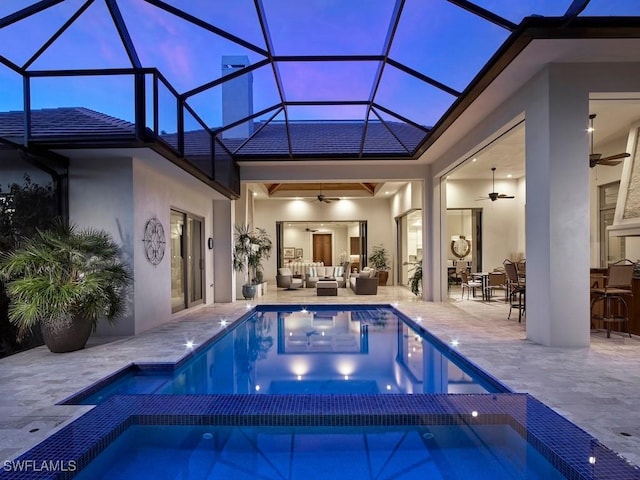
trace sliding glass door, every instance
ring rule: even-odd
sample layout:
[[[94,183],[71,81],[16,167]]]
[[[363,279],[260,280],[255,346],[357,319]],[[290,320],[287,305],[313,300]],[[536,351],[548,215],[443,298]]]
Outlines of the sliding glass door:
[[[396,218],[397,230],[397,257],[399,260],[397,267],[398,284],[408,286],[409,278],[413,273],[412,269],[416,263],[422,261],[422,210],[416,209],[400,217]]]
[[[171,275],[172,313],[204,302],[204,260],[203,237],[203,223],[202,219],[180,211],[171,210]]]

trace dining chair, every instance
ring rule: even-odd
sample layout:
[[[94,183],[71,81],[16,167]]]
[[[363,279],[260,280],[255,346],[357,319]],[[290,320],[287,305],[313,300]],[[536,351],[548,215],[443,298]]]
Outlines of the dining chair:
[[[632,282],[635,265],[632,261],[625,259],[609,265],[608,268],[604,286],[598,286],[591,289],[592,298],[590,308],[592,319],[601,320],[606,325],[607,335],[610,339],[611,327],[613,323],[625,324],[626,332],[631,339],[629,325],[629,308],[628,301],[632,296]],[[603,311],[602,315],[594,315],[593,311],[594,307],[599,302],[603,302]]]
[[[489,272],[488,277],[487,287],[487,291],[488,301],[492,301],[491,300],[492,295],[495,290],[505,290],[505,298],[507,298],[507,285],[506,287],[507,281],[505,272],[493,271],[495,272]]]
[[[521,322],[523,314],[526,314],[526,285],[522,279],[518,274],[516,264],[506,259],[503,264],[505,269],[505,273],[507,278],[507,284],[509,303],[510,308],[508,318],[509,320],[513,308],[517,308],[519,313],[518,321]]]
[[[526,276],[526,261],[527,260],[523,259],[517,262],[516,265],[518,276],[524,279]]]
[[[461,272],[465,272],[468,276],[470,272],[470,266],[468,261],[456,261],[455,268],[455,274],[457,279],[461,282],[462,282]]]
[[[460,271],[459,274],[461,278],[461,298],[464,299],[464,293],[466,288],[467,292],[467,299],[469,299],[470,293],[472,290],[474,298],[476,296],[476,288],[479,288],[482,292],[482,298],[484,301],[484,293],[482,281],[470,280],[468,275],[466,271]]]

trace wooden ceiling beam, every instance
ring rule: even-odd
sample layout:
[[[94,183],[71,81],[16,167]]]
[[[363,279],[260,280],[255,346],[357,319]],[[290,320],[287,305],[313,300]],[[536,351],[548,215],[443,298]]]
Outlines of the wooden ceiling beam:
[[[320,193],[349,191],[354,192],[365,192],[369,195],[374,196],[376,188],[379,184],[375,183],[337,182],[316,183],[306,182],[298,183],[268,183],[264,185],[267,190],[270,197],[277,193],[282,195],[286,192],[309,192],[315,195]]]

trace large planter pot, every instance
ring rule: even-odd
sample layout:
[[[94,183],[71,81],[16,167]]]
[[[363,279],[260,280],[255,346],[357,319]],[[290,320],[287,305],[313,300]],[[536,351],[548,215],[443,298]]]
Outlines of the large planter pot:
[[[379,279],[378,284],[379,286],[383,286],[387,284],[389,273],[388,271],[377,271],[378,279]]]
[[[43,339],[50,351],[54,353],[63,353],[83,349],[85,346],[91,333],[93,325],[91,321],[85,318],[71,316],[66,318],[44,320],[40,322]]]
[[[256,285],[250,284],[244,284],[242,287],[242,293],[245,299],[254,299],[256,295]]]

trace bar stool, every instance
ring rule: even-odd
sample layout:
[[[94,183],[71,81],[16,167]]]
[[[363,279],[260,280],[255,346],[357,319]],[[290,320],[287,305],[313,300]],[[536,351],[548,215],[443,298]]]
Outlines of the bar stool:
[[[610,338],[611,328],[612,323],[626,324],[626,332],[631,339],[631,334],[628,326],[629,320],[629,308],[626,297],[632,297],[632,282],[635,264],[629,260],[623,260],[609,265],[607,273],[606,284],[603,288],[590,288],[593,295],[590,306],[592,318],[603,321],[607,329],[607,338]],[[593,308],[599,302],[603,302],[603,315],[593,315]]]
[[[510,307],[509,312],[508,319],[510,319],[511,312],[513,308],[518,308],[518,322],[521,322],[523,314],[526,314],[526,285],[518,275],[516,264],[507,259],[503,263],[508,282],[507,283],[509,302]]]

